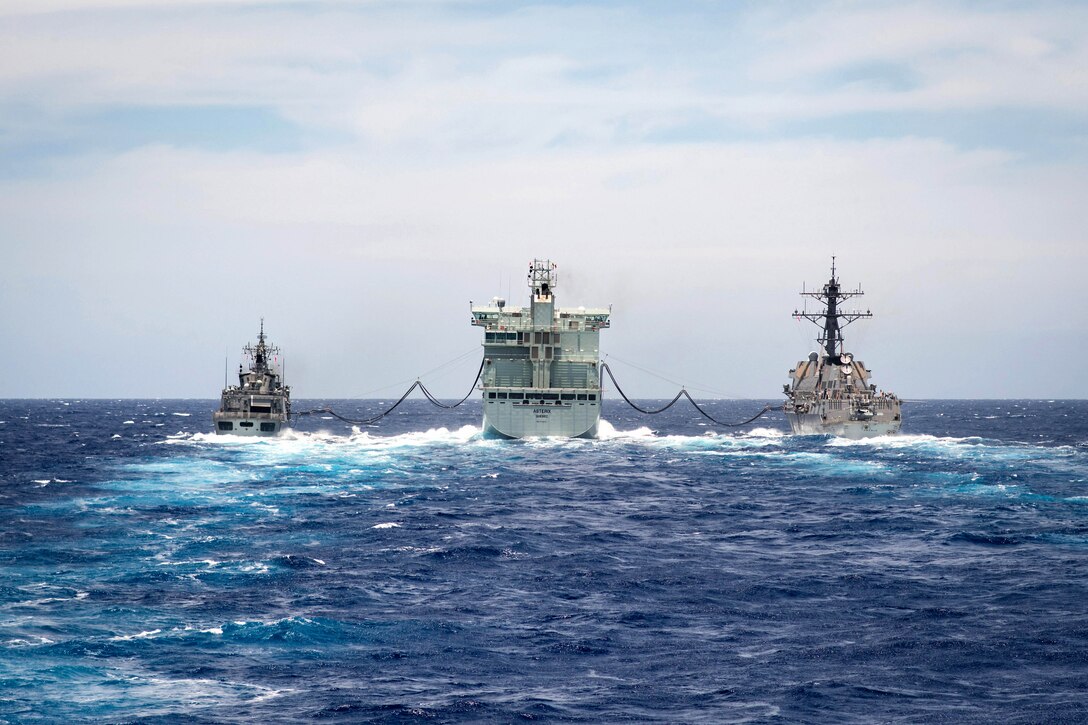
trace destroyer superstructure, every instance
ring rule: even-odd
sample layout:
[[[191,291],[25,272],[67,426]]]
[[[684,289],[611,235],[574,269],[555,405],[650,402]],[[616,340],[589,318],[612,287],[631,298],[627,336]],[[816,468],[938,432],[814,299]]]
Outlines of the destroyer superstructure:
[[[290,414],[290,388],[282,383],[282,371],[275,370],[280,348],[267,344],[262,319],[257,345],[248,344],[242,349],[250,362],[248,371],[240,364],[238,373],[239,381],[237,386],[226,386],[222,392],[220,409],[213,414],[216,434],[227,434],[261,436],[275,436],[287,426]]]
[[[835,260],[833,256],[830,281],[818,292],[802,291],[801,295],[817,300],[824,308],[819,312],[794,311],[794,318],[812,321],[822,328],[822,334],[818,339],[823,353],[813,352],[790,371],[793,381],[783,387],[787,400],[783,409],[795,435],[832,435],[849,438],[860,438],[898,433],[901,426],[901,403],[896,395],[879,391],[870,381],[870,370],[850,353],[845,352],[842,328],[858,319],[871,318],[873,313],[856,311],[844,312],[838,307],[842,301],[865,294],[860,289],[844,292],[836,275]]]
[[[555,306],[556,266],[547,260],[534,260],[529,268],[530,307],[509,308],[503,299],[496,298],[488,305],[471,305],[472,324],[484,328],[484,364],[481,379],[484,435],[494,437],[518,438],[534,436],[596,437],[598,428],[602,393],[599,366],[599,330],[609,327],[610,308],[559,308]]]

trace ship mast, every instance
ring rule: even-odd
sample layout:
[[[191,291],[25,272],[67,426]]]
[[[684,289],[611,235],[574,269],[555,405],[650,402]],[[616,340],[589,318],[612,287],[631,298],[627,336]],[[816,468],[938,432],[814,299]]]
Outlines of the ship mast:
[[[527,280],[531,293],[530,302],[532,323],[534,327],[546,329],[550,329],[554,323],[554,297],[553,293],[557,283],[556,265],[549,260],[535,259],[530,265]]]
[[[257,345],[255,347],[248,343],[243,349],[246,354],[253,358],[254,362],[251,370],[256,373],[267,374],[271,373],[267,361],[268,357],[279,353],[279,348],[275,346],[266,345],[266,337],[263,328],[263,318],[261,318],[260,329]]]
[[[856,290],[846,292],[842,291],[836,272],[835,258],[833,255],[830,279],[820,292],[808,292],[803,290],[800,294],[804,297],[810,297],[820,302],[824,307],[824,311],[810,313],[805,310],[799,311],[795,309],[793,315],[795,319],[806,319],[822,327],[822,336],[816,339],[823,346],[827,362],[837,362],[843,351],[842,328],[858,319],[872,317],[871,311],[862,312],[858,311],[842,312],[839,306],[842,301],[864,294],[859,286]]]

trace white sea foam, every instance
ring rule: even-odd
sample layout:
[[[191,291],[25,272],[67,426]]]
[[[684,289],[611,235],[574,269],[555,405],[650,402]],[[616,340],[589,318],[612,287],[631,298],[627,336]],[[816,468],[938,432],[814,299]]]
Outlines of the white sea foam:
[[[826,446],[833,447],[868,446],[891,447],[907,447],[930,443],[953,444],[982,440],[977,438],[940,437],[927,434],[892,434],[894,435],[878,436],[856,439],[836,437],[832,438],[825,443]]]
[[[4,641],[2,646],[12,648],[41,646],[55,643],[55,641],[46,637],[38,635],[33,635],[28,638],[15,638]]]
[[[741,433],[740,436],[751,438],[773,438],[777,439],[785,437],[786,433],[782,430],[769,428],[755,428],[745,433]]]
[[[209,568],[213,568],[220,565],[221,562],[211,559],[207,559],[203,560],[194,560],[172,561],[160,561],[158,566],[178,566],[203,565]]]
[[[629,431],[619,431],[608,421],[603,418],[599,420],[598,431],[598,440],[627,440],[650,439],[656,437],[655,431],[645,426]]]
[[[269,450],[287,453],[300,453],[313,451],[324,447],[335,446],[379,450],[403,447],[466,443],[479,436],[481,430],[478,426],[467,425],[457,429],[437,428],[388,436],[376,435],[354,426],[350,435],[335,434],[325,431],[301,431],[290,429],[275,437],[220,435],[213,433],[180,433],[168,437],[163,443],[176,445],[203,444],[257,446]]]
[[[71,483],[74,481],[71,479],[63,479],[54,478],[50,479],[36,479],[32,480],[32,483],[38,484],[38,487],[43,487],[51,483]]]
[[[372,526],[373,529],[389,529],[402,527],[400,523],[392,522],[384,522]]]
[[[139,639],[145,639],[153,637],[161,632],[161,629],[155,629],[140,632],[135,634],[114,636],[109,639],[112,641],[129,641]]]

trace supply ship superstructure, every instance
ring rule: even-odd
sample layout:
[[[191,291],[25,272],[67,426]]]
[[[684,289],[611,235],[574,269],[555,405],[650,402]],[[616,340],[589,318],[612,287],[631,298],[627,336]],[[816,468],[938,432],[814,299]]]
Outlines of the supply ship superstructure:
[[[222,392],[220,409],[212,414],[216,433],[252,436],[273,436],[278,434],[288,425],[290,414],[290,388],[283,384],[282,372],[275,369],[280,349],[267,343],[262,320],[257,345],[247,344],[242,350],[251,363],[248,371],[239,365],[239,382],[237,386],[226,386]]]
[[[873,317],[870,311],[843,312],[839,306],[842,301],[865,294],[860,289],[844,292],[836,275],[835,262],[833,256],[830,281],[818,292],[801,291],[802,296],[816,300],[824,307],[820,312],[794,311],[794,318],[812,321],[823,329],[818,341],[822,347],[822,353],[813,352],[790,371],[793,382],[784,386],[786,401],[784,411],[795,435],[833,435],[853,439],[897,433],[901,427],[901,402],[895,394],[879,391],[870,381],[870,370],[850,353],[845,352],[842,328],[859,319]]]
[[[534,260],[529,268],[530,307],[510,308],[503,299],[496,298],[488,305],[471,305],[472,324],[484,328],[484,364],[481,379],[484,436],[516,438],[538,436],[573,437],[593,437],[597,436],[602,394],[599,364],[599,331],[610,326],[608,308],[556,308],[554,291],[557,284],[556,266],[549,260]]]

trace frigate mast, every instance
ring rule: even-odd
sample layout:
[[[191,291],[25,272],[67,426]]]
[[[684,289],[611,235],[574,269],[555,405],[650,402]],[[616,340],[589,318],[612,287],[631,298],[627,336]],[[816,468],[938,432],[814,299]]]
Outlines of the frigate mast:
[[[872,317],[871,311],[862,312],[858,311],[840,312],[839,303],[848,299],[865,295],[860,286],[855,290],[846,292],[842,291],[836,274],[836,257],[832,255],[831,278],[820,292],[808,292],[804,290],[800,293],[803,297],[810,297],[820,302],[824,307],[823,312],[794,311],[793,316],[797,319],[806,319],[823,328],[823,335],[816,340],[823,346],[827,362],[838,361],[844,351],[843,346],[842,328],[859,319]]]
[[[263,318],[261,318],[260,329],[257,345],[247,344],[242,351],[254,360],[252,371],[257,373],[266,374],[270,372],[267,362],[267,358],[271,355],[276,355],[280,352],[279,348],[274,345],[270,346],[266,344],[266,338],[263,328]]]

